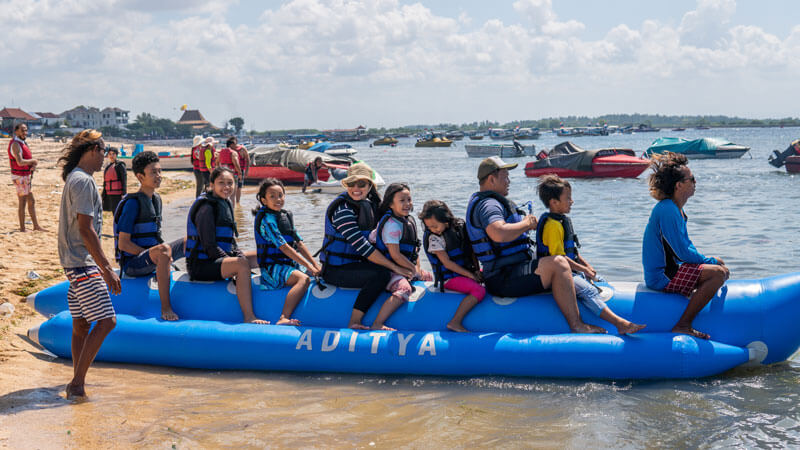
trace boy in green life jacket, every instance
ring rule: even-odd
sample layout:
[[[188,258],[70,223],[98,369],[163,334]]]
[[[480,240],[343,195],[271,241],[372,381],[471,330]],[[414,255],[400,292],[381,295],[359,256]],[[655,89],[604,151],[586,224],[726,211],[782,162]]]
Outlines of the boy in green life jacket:
[[[166,244],[161,236],[162,204],[159,194],[155,192],[162,180],[159,158],[154,152],[145,151],[136,155],[132,162],[132,169],[141,186],[137,192],[124,197],[116,211],[114,220],[115,251],[120,267],[120,273],[132,277],[148,276],[155,271],[161,303],[162,319],[171,321],[179,319],[171,307],[169,288],[170,288],[170,267],[173,260],[184,256],[185,237]]]
[[[571,220],[567,215],[571,210],[572,200],[570,183],[556,175],[546,175],[541,177],[538,189],[540,199],[549,211],[542,214],[539,219],[537,229],[537,257],[565,255],[573,273],[573,279],[577,299],[594,314],[616,326],[619,334],[625,334],[634,333],[644,328],[645,325],[633,323],[618,316],[605,304],[598,289],[591,281],[601,281],[593,267],[580,254],[578,250],[580,244],[573,228]]]

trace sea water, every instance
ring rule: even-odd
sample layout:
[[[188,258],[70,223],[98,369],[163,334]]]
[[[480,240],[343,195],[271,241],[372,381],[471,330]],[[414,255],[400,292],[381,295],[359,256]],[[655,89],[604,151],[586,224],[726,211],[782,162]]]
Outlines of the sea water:
[[[800,414],[797,407],[800,364],[793,359],[786,363],[753,370],[737,370],[709,379],[681,381],[617,382],[494,377],[465,378],[283,373],[221,372],[102,364],[114,372],[114,380],[136,380],[133,398],[120,396],[116,408],[106,413],[142,423],[141,432],[125,438],[136,445],[159,446],[171,442],[193,446],[292,446],[423,447],[607,447],[786,446],[800,444]],[[772,149],[783,150],[800,135],[800,129],[718,129],[570,138],[584,149],[606,147],[633,148],[639,155],[659,136],[720,137],[752,148],[750,153],[737,160],[690,160],[698,190],[685,207],[690,235],[701,253],[724,258],[734,278],[758,278],[799,270],[800,177],[766,164]],[[641,237],[654,201],[648,194],[647,171],[637,179],[573,179],[573,222],[587,260],[608,280],[641,281]],[[441,199],[462,217],[470,194],[477,189],[476,171],[480,160],[466,157],[463,140],[448,148],[414,148],[412,139],[402,139],[397,147],[369,147],[367,143],[357,143],[358,157],[373,166],[388,183],[400,181],[410,184],[417,213],[427,199]],[[333,195],[305,194],[290,188],[285,207],[294,213],[296,226],[312,252],[321,245],[324,212]],[[533,200],[537,216],[544,210],[536,194],[536,179],[525,177],[523,167],[530,158],[518,158],[519,168],[511,171],[510,198],[519,203]],[[242,248],[254,249],[250,209],[256,206],[253,188],[247,188],[237,212]],[[170,204],[165,214],[168,239],[183,234],[189,201]],[[546,149],[564,140],[546,131],[540,140],[522,142]],[[139,397],[148,406],[133,409]]]

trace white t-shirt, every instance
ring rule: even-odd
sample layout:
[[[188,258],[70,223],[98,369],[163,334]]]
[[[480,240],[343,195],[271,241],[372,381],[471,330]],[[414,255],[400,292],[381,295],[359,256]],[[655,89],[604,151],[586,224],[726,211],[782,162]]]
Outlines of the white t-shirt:
[[[437,235],[433,233],[430,233],[428,239],[428,251],[432,253],[438,251],[446,251],[446,242],[443,236]]]

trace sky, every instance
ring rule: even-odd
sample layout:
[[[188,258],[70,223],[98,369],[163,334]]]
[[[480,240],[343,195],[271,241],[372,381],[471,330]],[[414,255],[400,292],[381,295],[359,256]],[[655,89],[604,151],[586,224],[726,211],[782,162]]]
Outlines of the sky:
[[[452,0],[424,1],[394,0],[273,0],[251,1],[185,0],[0,0],[4,21],[4,38],[0,40],[0,106],[18,107],[31,112],[61,112],[78,105],[130,109],[132,118],[143,111],[177,121],[184,103],[218,126],[234,116],[243,117],[246,129],[393,127],[401,125],[523,120],[557,116],[638,113],[675,115],[716,114],[754,118],[798,117],[800,61],[800,2],[787,0],[675,0],[663,1],[619,0],[514,0],[510,1]]]

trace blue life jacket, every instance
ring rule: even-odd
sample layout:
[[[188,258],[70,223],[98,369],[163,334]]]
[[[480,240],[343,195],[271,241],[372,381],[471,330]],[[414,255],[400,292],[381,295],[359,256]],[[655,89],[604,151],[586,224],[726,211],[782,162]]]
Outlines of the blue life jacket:
[[[195,217],[200,206],[206,203],[212,206],[215,219],[215,225],[216,245],[229,255],[235,248],[235,238],[238,234],[234,218],[233,209],[230,201],[216,196],[210,193],[202,193],[195,201],[191,207],[187,219],[187,238],[185,246],[185,256],[187,261],[196,259],[205,260],[210,259],[200,242],[198,230],[195,223]]]
[[[259,210],[254,221],[254,233],[257,250],[257,257],[259,266],[263,268],[276,264],[287,265],[296,267],[297,263],[286,255],[276,246],[272,242],[267,240],[262,236],[261,231],[262,223],[267,214],[274,215],[281,235],[288,245],[296,249],[299,241],[295,230],[292,213],[288,211],[284,210],[277,212],[270,209],[263,205]]]
[[[162,202],[158,193],[154,193],[152,198],[141,192],[127,194],[120,202],[114,214],[113,227],[115,250],[115,259],[119,262],[121,267],[124,267],[129,259],[137,255],[120,250],[119,245],[119,223],[125,204],[129,201],[137,200],[139,209],[130,238],[132,243],[142,248],[147,249],[164,242],[161,235],[162,207]]]
[[[577,236],[575,235],[571,220],[568,216],[560,214],[545,212],[540,217],[538,222],[536,234],[537,252],[537,257],[543,257],[550,256],[550,250],[543,242],[543,230],[548,218],[558,221],[562,225],[564,232],[564,240],[563,245],[566,256],[576,261],[578,255],[578,251],[580,244]]]
[[[456,218],[455,223],[447,228],[441,235],[445,241],[445,251],[451,261],[468,271],[473,272],[476,270],[473,263],[473,256],[464,221]],[[443,285],[446,281],[461,275],[446,268],[433,252],[429,252],[429,237],[431,233],[426,227],[423,237],[423,248],[432,267],[435,278],[435,286],[439,286],[440,290],[444,290]]]
[[[387,259],[392,260],[389,250],[382,238],[382,230],[389,218],[394,218],[402,223],[403,229],[399,245],[400,252],[413,263],[416,264],[419,255],[420,243],[414,218],[397,216],[390,209],[380,220],[377,226],[376,235],[376,247]]]
[[[338,196],[330,203],[326,211],[324,226],[324,235],[323,244],[320,250],[320,260],[324,265],[340,266],[365,260],[334,227],[332,219],[334,212],[345,202],[355,211],[358,227],[364,238],[368,239],[369,233],[375,228],[378,202],[374,200],[367,200],[355,201],[345,192]]]
[[[496,199],[502,205],[505,223],[517,223],[521,221],[524,213],[516,208],[514,204],[503,196],[493,191],[481,191],[473,194],[469,201],[466,214],[466,228],[474,254],[481,263],[485,277],[489,278],[500,273],[503,268],[530,261],[533,257],[530,250],[530,240],[525,232],[510,242],[500,243],[491,240],[484,229],[475,225],[476,218],[474,218],[476,207],[479,203],[489,198]]]

